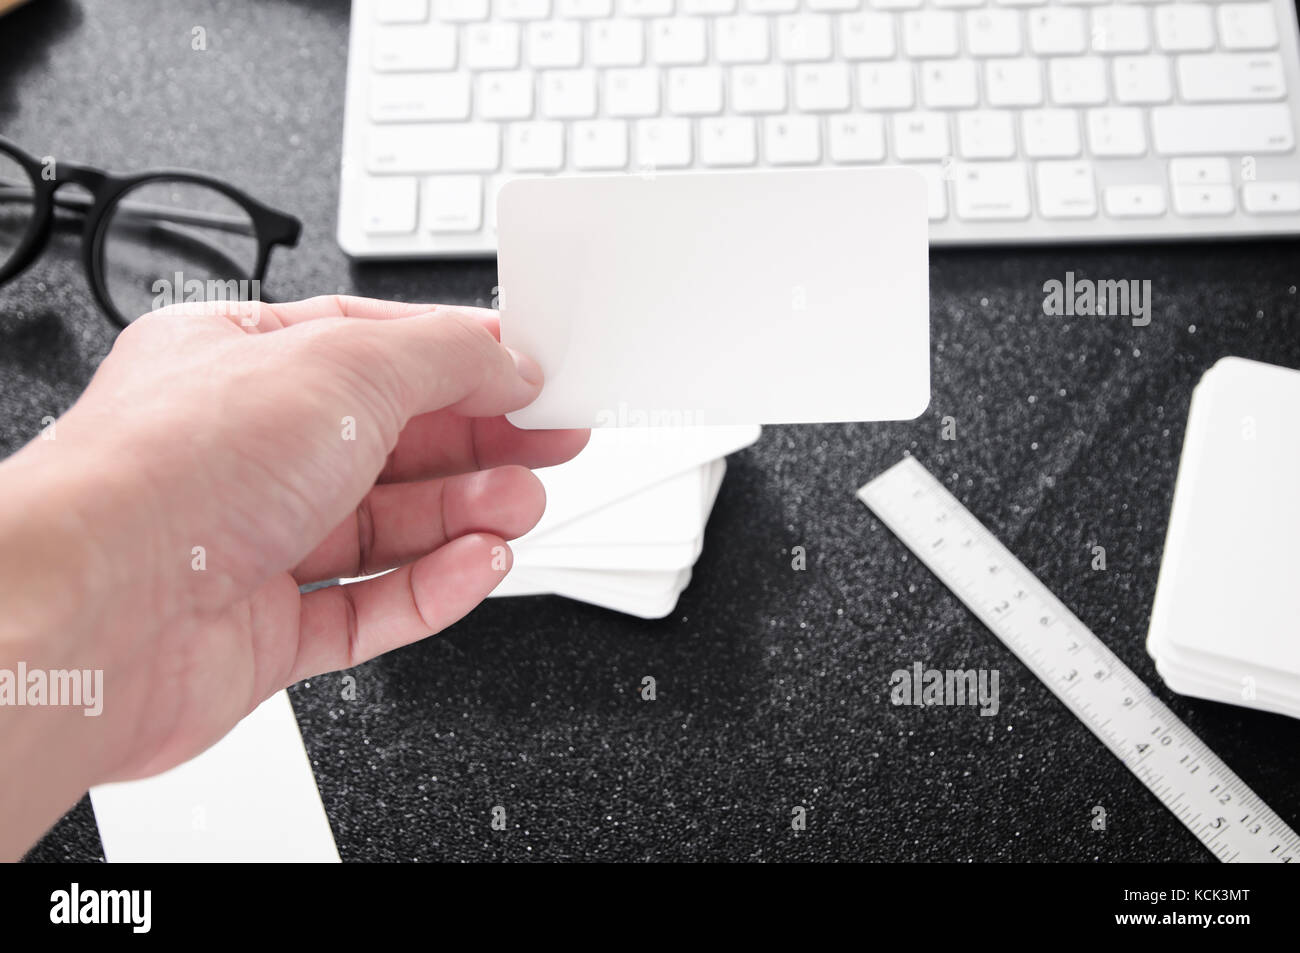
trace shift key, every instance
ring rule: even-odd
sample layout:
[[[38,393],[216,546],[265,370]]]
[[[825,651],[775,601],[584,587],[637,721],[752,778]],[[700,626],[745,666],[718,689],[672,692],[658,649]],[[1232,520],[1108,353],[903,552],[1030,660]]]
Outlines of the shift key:
[[[1294,148],[1294,135],[1289,108],[1286,104],[1250,105],[1235,104],[1227,106],[1179,106],[1152,109],[1152,131],[1156,151],[1165,155],[1221,155],[1225,153],[1247,154],[1288,152]]]
[[[495,171],[499,167],[501,147],[499,127],[495,124],[479,123],[399,125],[370,128],[367,149],[367,171],[377,174],[410,174]]]

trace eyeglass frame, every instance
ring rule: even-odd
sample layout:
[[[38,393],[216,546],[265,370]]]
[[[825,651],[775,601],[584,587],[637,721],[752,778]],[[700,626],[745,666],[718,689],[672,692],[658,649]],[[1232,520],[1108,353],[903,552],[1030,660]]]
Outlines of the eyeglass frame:
[[[56,175],[47,179],[43,173],[48,163],[28,153],[6,137],[0,136],[0,153],[12,159],[26,172],[33,188],[33,222],[8,261],[0,265],[0,286],[32,264],[47,247],[55,224],[56,193],[62,185],[75,184],[89,191],[91,198],[82,235],[83,264],[97,304],[113,323],[124,329],[134,320],[122,314],[110,297],[105,279],[104,238],[110,215],[121,198],[132,189],[151,181],[181,182],[210,188],[229,198],[249,215],[258,252],[252,273],[243,277],[261,284],[274,246],[296,247],[303,225],[297,217],[275,210],[227,182],[202,173],[178,169],[164,169],[128,175],[116,174],[84,164],[56,161]]]

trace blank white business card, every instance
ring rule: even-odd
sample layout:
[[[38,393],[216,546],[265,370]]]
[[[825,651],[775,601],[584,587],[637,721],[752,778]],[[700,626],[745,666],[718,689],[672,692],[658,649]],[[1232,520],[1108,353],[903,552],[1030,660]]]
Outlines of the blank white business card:
[[[659,482],[737,451],[754,443],[762,432],[758,426],[631,429],[593,431],[589,443],[577,457],[564,463],[535,471],[546,491],[546,508],[543,516],[528,536],[539,536],[608,504],[627,498]]]
[[[89,792],[107,861],[115,863],[236,862],[339,862],[338,852],[287,692],[281,690],[267,699],[216,744],[188,762],[151,778],[98,786]]]
[[[522,428],[677,426],[912,419],[926,409],[930,392],[927,193],[921,173],[902,167],[868,168],[535,178],[508,181],[498,196],[499,268],[502,341],[536,358],[547,380],[536,402],[507,416]]]

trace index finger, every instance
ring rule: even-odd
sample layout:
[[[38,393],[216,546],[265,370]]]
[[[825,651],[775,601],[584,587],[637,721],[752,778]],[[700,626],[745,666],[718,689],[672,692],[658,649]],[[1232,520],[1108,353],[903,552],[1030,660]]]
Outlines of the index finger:
[[[496,311],[474,307],[391,301],[348,295],[336,294],[319,296],[297,301],[262,305],[263,322],[249,329],[255,331],[275,330],[313,320],[332,317],[359,318],[369,320],[385,320],[446,311],[456,311],[478,319],[500,340],[499,321]]]

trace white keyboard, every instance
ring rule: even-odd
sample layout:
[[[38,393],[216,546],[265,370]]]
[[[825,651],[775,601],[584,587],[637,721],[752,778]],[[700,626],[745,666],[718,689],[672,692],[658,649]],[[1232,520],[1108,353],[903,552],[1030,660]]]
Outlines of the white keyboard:
[[[495,191],[508,176],[588,173],[667,174],[674,171],[885,163],[915,165],[930,181],[931,238],[938,244],[1300,234],[1300,163],[1296,150],[1300,77],[1296,12],[1291,0],[1208,2],[1085,2],[1056,0],[353,0],[338,241],[357,257],[431,257],[495,252]]]

